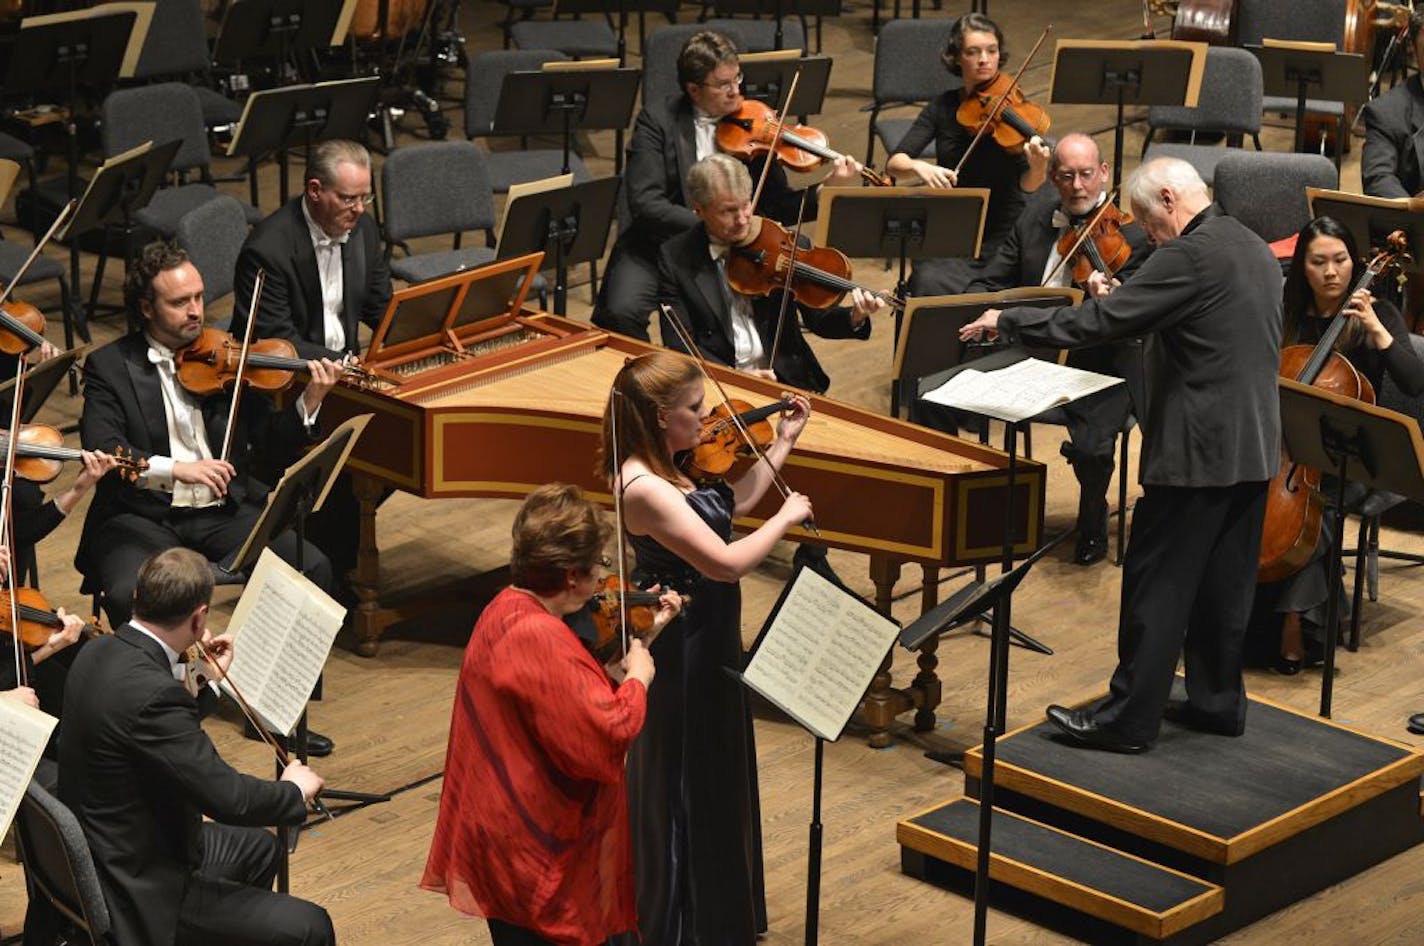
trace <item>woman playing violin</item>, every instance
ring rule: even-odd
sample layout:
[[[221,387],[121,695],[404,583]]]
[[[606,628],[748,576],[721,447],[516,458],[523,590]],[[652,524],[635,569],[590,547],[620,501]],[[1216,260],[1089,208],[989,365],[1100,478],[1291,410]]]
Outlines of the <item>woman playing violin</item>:
[[[457,686],[440,808],[422,887],[447,894],[454,909],[487,918],[494,946],[528,946],[548,943],[591,946],[636,926],[624,761],[630,744],[643,726],[655,664],[640,639],[633,637],[622,663],[623,682],[616,686],[563,620],[581,609],[598,588],[611,526],[574,485],[550,484],[531,492],[514,520],[511,583],[482,611],[467,646]],[[661,597],[653,626],[658,631],[679,612],[679,597],[671,592]]]
[[[1365,289],[1349,294],[1357,279],[1357,249],[1352,233],[1331,217],[1319,217],[1307,224],[1298,235],[1296,248],[1285,282],[1283,304],[1283,345],[1315,345],[1340,307],[1348,321],[1334,348],[1378,391],[1385,378],[1410,397],[1424,392],[1424,365],[1415,353],[1401,314],[1393,304]],[[1305,666],[1318,665],[1323,649],[1329,581],[1328,554],[1333,537],[1333,516],[1324,514],[1315,551],[1305,567],[1282,581],[1258,586],[1256,618],[1252,631],[1273,651],[1268,663],[1280,674],[1295,675]],[[1345,500],[1351,506],[1363,499],[1363,490],[1347,483]],[[1336,488],[1322,484],[1322,494],[1329,502]]]
[[[986,133],[957,174],[953,171],[969,148],[977,129],[962,125],[957,115],[962,104],[996,81],[1008,60],[1003,31],[985,15],[971,12],[955,21],[941,59],[950,73],[963,78],[963,89],[944,93],[927,104],[886,163],[887,170],[898,177],[913,175],[930,187],[982,187],[991,190],[980,257],[991,258],[1023,208],[1026,197],[1046,181],[1051,149],[1035,134],[1020,147],[1008,151]],[[917,260],[909,286],[915,296],[961,292],[972,272],[966,260]],[[935,149],[935,164],[922,159],[918,155],[932,143]]]
[[[626,526],[637,557],[636,583],[675,588],[691,597],[681,620],[671,623],[651,647],[660,675],[651,695],[647,722],[629,757],[629,779],[638,892],[639,932],[646,943],[696,942],[749,945],[766,926],[754,744],[750,712],[742,687],[726,671],[743,667],[739,579],[757,566],[786,532],[811,516],[811,501],[795,492],[759,528],[732,542],[732,519],[754,507],[772,483],[771,471],[761,462],[734,482],[697,486],[678,468],[675,458],[700,442],[705,416],[704,381],[698,365],[683,356],[659,351],[629,360],[616,377],[605,413],[599,471],[622,496]],[[781,418],[775,441],[764,453],[772,467],[782,466],[809,418],[809,402],[798,394]]]

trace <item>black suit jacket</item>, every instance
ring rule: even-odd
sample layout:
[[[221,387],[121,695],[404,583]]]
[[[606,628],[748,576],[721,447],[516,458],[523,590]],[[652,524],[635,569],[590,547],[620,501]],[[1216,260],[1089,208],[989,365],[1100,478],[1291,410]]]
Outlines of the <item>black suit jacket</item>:
[[[1000,316],[999,330],[1011,341],[1068,348],[1151,333],[1156,336],[1148,349],[1141,482],[1149,485],[1210,487],[1270,479],[1278,466],[1280,445],[1279,406],[1276,381],[1281,335],[1281,277],[1278,263],[1262,239],[1212,205],[1196,217],[1179,237],[1159,247],[1131,278],[1103,299],[1089,300],[1077,307],[1009,309]]]
[[[709,241],[705,227],[699,226],[664,243],[659,255],[660,301],[674,308],[703,354],[719,364],[732,365],[736,359],[729,311],[721,286],[721,272],[710,254]],[[802,333],[798,318],[813,332],[827,338],[869,338],[872,320],[866,319],[858,329],[851,326],[851,309],[843,306],[820,310],[806,308],[793,301],[789,307],[773,369],[779,379],[791,385],[819,393],[829,388],[829,380]],[[765,351],[771,353],[781,308],[781,291],[752,299],[753,317]],[[667,347],[685,350],[680,338],[662,314],[662,337]]]
[[[1366,195],[1389,198],[1412,197],[1424,189],[1424,87],[1417,73],[1399,86],[1373,100],[1363,109],[1367,135],[1363,146],[1361,170],[1363,190]]]
[[[267,274],[258,310],[255,338],[281,337],[292,341],[301,357],[311,359],[359,352],[358,323],[377,327],[391,297],[391,278],[382,252],[378,225],[370,215],[363,215],[342,248],[343,276],[343,316],[346,339],[346,352],[334,352],[326,347],[321,288],[314,250],[299,195],[255,226],[242,247],[236,266],[234,306],[231,331],[240,338],[244,331],[256,274],[260,268]]]
[[[112,452],[121,445],[136,458],[172,455],[157,367],[148,360],[146,336],[134,332],[88,354],[84,368],[84,402],[80,420],[81,441],[85,449]],[[279,411],[264,394],[247,392],[238,411],[231,458],[237,473],[229,485],[229,504],[260,501],[278,475],[317,434],[303,425],[295,403]],[[132,512],[153,520],[163,520],[171,506],[171,494],[160,490],[145,489],[110,474],[100,481],[86,518],[75,564],[84,574],[89,571],[92,543],[99,541],[103,523],[115,513]],[[232,395],[226,393],[206,398],[201,405],[209,444],[215,454],[221,449]]]
[[[185,889],[202,856],[202,815],[232,825],[297,824],[305,817],[305,805],[297,785],[242,775],[224,762],[201,727],[199,705],[172,676],[161,645],[128,624],[112,635],[91,641],[76,657],[68,679],[59,744],[60,797],[75,813],[89,843],[112,918],[115,941],[122,946],[156,946],[173,943]]]

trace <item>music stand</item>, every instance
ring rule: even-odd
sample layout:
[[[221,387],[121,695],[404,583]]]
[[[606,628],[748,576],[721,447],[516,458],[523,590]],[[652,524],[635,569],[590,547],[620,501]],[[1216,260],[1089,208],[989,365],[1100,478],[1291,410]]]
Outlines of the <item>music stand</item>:
[[[156,146],[151,141],[106,160],[91,179],[72,217],[58,237],[68,242],[71,286],[77,302],[80,291],[80,250],[78,237],[88,231],[117,225],[128,231],[132,229],[135,212],[145,207],[162,184],[172,162],[182,144],[181,138]],[[88,341],[87,320],[95,314],[107,252],[101,256],[95,272],[85,319],[80,333]],[[107,237],[104,242],[105,252],[108,246]]]
[[[808,56],[786,56],[779,54],[752,53],[740,57],[740,66],[743,76],[742,89],[744,97],[756,100],[787,115],[807,116],[822,113],[833,59],[820,54]],[[794,99],[783,108],[782,101],[798,69],[801,76],[796,86]]]
[[[624,130],[630,124],[642,70],[621,67],[614,69],[560,71],[522,71],[505,74],[491,131],[492,135],[517,135],[556,134],[562,136],[562,173],[570,173],[570,154],[574,130]]]
[[[588,13],[603,14],[607,16],[616,14],[617,46],[617,58],[620,66],[626,65],[626,36],[629,13],[635,12],[642,16],[648,12],[661,13],[674,20],[680,3],[676,0],[556,0],[554,12],[579,14]]]
[[[784,46],[783,21],[787,15],[797,16],[803,20],[808,16],[819,18],[827,16],[835,17],[841,14],[842,0],[718,0],[714,5],[719,15],[727,16],[741,14],[773,17],[775,22],[774,48],[781,50]]]
[[[1330,216],[1352,233],[1359,251],[1368,258],[1371,248],[1383,245],[1384,238],[1396,230],[1405,232],[1408,247],[1424,247],[1424,205],[1412,198],[1381,198],[1311,187],[1306,189],[1307,201],[1312,217]],[[1410,271],[1418,271],[1418,261]]]
[[[249,158],[249,175],[252,203],[257,206],[256,163],[267,154],[279,152],[280,201],[285,204],[289,198],[289,178],[285,150],[299,145],[305,148],[322,141],[340,138],[359,140],[363,135],[369,115],[374,110],[379,89],[379,76],[339,80],[255,92],[246,99],[242,116],[227,150],[227,156],[243,156]]]
[[[1119,41],[1058,39],[1054,55],[1050,102],[1057,104],[1116,105],[1116,117],[1113,168],[1113,183],[1121,183],[1126,105],[1196,107],[1206,62],[1207,44],[1164,40]]]
[[[1368,90],[1370,82],[1370,61],[1360,54],[1338,52],[1329,44],[1283,42],[1268,40],[1261,45],[1246,46],[1261,62],[1264,94],[1296,98],[1295,152],[1304,151],[1304,118],[1308,96],[1319,100],[1356,104]]]
[[[522,195],[507,204],[496,255],[498,261],[538,252],[553,256],[555,274],[554,313],[565,315],[567,298],[567,276],[570,265],[599,260],[605,251],[615,210],[620,177],[606,177],[556,189]]]
[[[1354,481],[1372,489],[1396,493],[1412,500],[1424,500],[1424,437],[1415,418],[1283,378],[1278,379],[1283,442],[1295,464],[1333,473],[1337,481],[1333,513],[1335,532],[1327,567],[1329,590],[1325,631],[1325,649],[1319,716],[1330,718],[1341,592],[1339,577],[1343,552],[1346,481]]]
[[[61,380],[73,370],[80,353],[80,349],[71,349],[27,369],[24,375],[20,420],[23,425],[31,423]],[[12,411],[11,393],[17,382],[12,378],[0,384],[0,411],[7,415]],[[71,425],[70,429],[62,429],[66,434],[76,428]]]
[[[238,0],[227,5],[214,47],[213,61],[224,64],[235,64],[243,60],[269,59],[284,65],[292,54],[310,49],[324,49],[334,45],[339,30],[345,25],[343,15],[346,0]]]

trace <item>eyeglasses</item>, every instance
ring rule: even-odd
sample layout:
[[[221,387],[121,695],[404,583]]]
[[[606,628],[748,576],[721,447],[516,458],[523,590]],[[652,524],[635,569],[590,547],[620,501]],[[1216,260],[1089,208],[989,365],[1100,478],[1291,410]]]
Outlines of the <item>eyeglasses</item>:
[[[1063,169],[1055,173],[1053,176],[1056,181],[1063,184],[1072,184],[1075,179],[1087,182],[1092,180],[1098,173],[1098,168],[1087,168],[1078,170],[1067,169]]]
[[[743,76],[740,72],[736,77],[730,80],[724,80],[712,82],[705,82],[701,83],[704,87],[712,89],[715,91],[726,92],[739,88],[743,80]]]
[[[331,191],[343,207],[347,209],[353,209],[359,206],[367,207],[373,205],[376,201],[376,195],[372,193],[353,195],[342,194],[335,191]]]

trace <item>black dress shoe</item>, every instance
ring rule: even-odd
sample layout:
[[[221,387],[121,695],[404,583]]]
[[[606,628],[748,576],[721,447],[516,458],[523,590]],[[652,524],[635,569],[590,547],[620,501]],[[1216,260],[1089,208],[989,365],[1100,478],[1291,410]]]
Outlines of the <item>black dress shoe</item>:
[[[1146,752],[1150,746],[1146,743],[1132,741],[1100,726],[1089,711],[1081,709],[1072,709],[1057,705],[1050,705],[1046,712],[1048,720],[1052,723],[1076,745],[1116,752],[1132,754]]]
[[[1415,734],[1424,735],[1424,713],[1417,713],[1410,716],[1408,720],[1407,727],[1408,731]]]
[[[1080,535],[1076,543],[1073,562],[1082,566],[1092,565],[1106,558],[1107,552],[1107,536],[1096,536]]]
[[[1303,667],[1303,660],[1300,658],[1291,658],[1278,655],[1271,664],[1271,670],[1278,675],[1291,676],[1298,675],[1301,671]]]
[[[334,751],[334,741],[321,733],[308,729],[306,748],[308,758],[328,757]],[[287,752],[295,752],[294,740],[272,732],[273,739]],[[244,737],[256,741],[261,741],[262,737],[258,730],[249,722],[244,725]]]
[[[1199,731],[1232,737],[1236,737],[1242,735],[1243,727],[1234,721],[1229,723],[1200,712],[1187,701],[1187,700],[1169,700],[1164,710],[1163,719]]]

